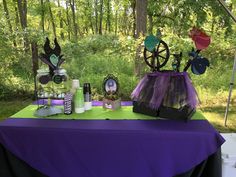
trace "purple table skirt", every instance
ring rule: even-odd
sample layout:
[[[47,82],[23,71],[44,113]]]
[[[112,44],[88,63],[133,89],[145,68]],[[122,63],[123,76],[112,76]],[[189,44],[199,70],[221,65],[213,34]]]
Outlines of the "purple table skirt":
[[[216,130],[205,120],[190,121],[187,123],[177,121],[155,120],[146,121],[140,120],[124,120],[119,121],[107,120],[55,120],[23,119],[11,119],[0,122],[0,143],[15,155],[29,164],[34,168],[51,177],[170,177],[187,171],[195,166],[212,154],[223,144],[224,140]]]
[[[35,101],[32,103],[36,105],[38,104],[40,105],[47,104],[47,99],[41,99],[39,100]],[[64,100],[51,100],[51,104],[54,105],[63,105]],[[122,101],[121,104],[121,106],[131,106],[133,105],[132,102],[133,101]],[[92,106],[102,106],[102,103],[104,102],[100,101],[92,101]]]

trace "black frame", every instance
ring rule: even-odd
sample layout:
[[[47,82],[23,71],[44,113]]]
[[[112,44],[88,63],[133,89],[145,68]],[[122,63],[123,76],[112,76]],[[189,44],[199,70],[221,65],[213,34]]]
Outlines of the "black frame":
[[[109,95],[110,94],[108,90],[107,91],[106,86],[109,80],[113,80],[116,85],[116,87],[115,91],[112,92],[113,95],[116,95],[118,93],[119,89],[119,84],[117,76],[116,78],[113,74],[109,74],[104,78],[103,83],[103,90],[106,96],[108,94]]]

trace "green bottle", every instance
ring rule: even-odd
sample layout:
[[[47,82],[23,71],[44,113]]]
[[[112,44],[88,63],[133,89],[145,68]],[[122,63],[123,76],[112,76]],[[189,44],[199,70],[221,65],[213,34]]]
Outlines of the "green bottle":
[[[85,111],[84,106],[84,99],[83,90],[80,86],[79,88],[77,88],[75,93],[74,102],[75,113],[83,113]]]

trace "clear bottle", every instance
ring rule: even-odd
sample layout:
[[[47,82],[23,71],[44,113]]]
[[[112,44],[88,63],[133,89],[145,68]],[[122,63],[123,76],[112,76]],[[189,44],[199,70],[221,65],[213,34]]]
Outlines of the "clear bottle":
[[[75,113],[83,113],[85,111],[84,106],[84,100],[83,89],[80,87],[77,89],[76,90],[74,98],[74,103]]]

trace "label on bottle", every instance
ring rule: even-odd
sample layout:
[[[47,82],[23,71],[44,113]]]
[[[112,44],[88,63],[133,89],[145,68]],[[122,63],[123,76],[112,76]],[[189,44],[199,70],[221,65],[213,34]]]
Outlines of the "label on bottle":
[[[91,102],[91,94],[87,92],[87,93],[84,94],[84,101],[87,102]]]

